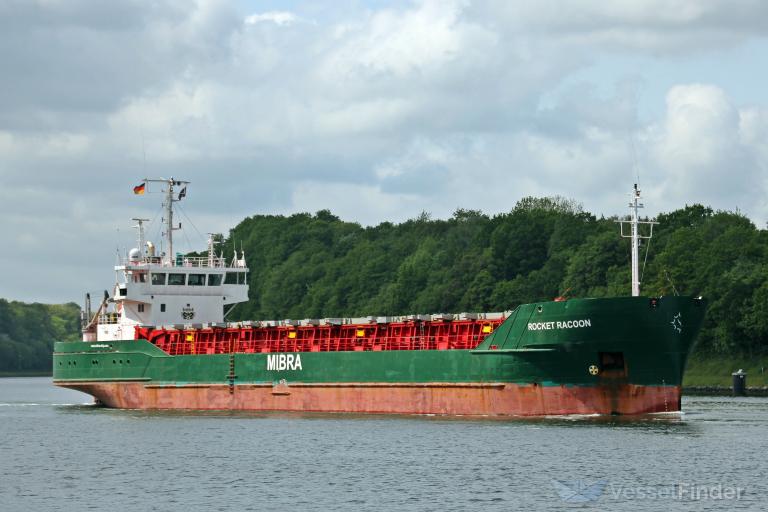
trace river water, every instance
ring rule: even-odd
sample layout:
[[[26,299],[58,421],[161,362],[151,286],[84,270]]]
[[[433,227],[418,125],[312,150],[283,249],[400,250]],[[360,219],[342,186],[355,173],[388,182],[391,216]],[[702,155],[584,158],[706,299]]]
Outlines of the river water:
[[[344,510],[352,511],[551,510],[768,510],[768,398],[686,397],[683,402],[684,413],[636,418],[580,417],[500,420],[433,417],[163,412],[121,411],[95,407],[87,395],[53,387],[49,378],[0,378],[0,511],[133,510],[137,511]]]

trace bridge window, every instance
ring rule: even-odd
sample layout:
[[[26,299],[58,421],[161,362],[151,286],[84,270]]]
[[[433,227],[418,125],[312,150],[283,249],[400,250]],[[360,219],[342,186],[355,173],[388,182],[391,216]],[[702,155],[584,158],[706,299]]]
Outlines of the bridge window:
[[[222,281],[222,274],[209,274],[208,277],[208,286],[217,286],[221,285]]]
[[[145,305],[143,304],[138,304],[138,312],[143,313]]]
[[[166,274],[164,273],[152,273],[151,275],[151,279],[152,285],[165,285],[166,281]]]
[[[206,274],[189,274],[188,281],[188,286],[204,286],[206,281]]]
[[[186,274],[182,273],[169,273],[168,276],[168,285],[185,285],[185,280]]]
[[[246,272],[227,272],[225,279],[225,284],[237,284],[242,285],[246,284]]]
[[[161,312],[166,312],[166,304],[160,304],[160,308]]]

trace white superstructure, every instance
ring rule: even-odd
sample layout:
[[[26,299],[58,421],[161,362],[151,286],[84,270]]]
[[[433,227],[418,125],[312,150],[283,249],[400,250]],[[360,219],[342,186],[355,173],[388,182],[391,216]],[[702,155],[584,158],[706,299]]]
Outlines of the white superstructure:
[[[225,309],[248,300],[248,270],[243,252],[235,251],[230,259],[215,253],[214,236],[209,237],[207,256],[193,257],[172,253],[173,243],[172,232],[181,228],[173,225],[173,204],[185,196],[187,183],[172,178],[159,180],[144,179],[144,183],[160,183],[164,185],[166,214],[165,241],[168,252],[156,256],[154,243],[144,241],[144,219],[134,219],[137,223],[139,247],[132,249],[121,263],[115,267],[116,282],[111,295],[105,291],[105,297],[95,314],[90,313],[90,297],[87,297],[83,333],[83,341],[102,341],[134,339],[136,326],[149,326],[211,324],[224,322]],[[174,197],[174,186],[184,185],[179,197]]]

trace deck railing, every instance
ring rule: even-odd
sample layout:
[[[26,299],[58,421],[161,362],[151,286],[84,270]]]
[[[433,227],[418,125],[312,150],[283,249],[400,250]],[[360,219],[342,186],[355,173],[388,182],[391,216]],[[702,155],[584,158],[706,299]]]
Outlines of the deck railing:
[[[181,257],[177,260],[171,261],[166,258],[155,257],[145,257],[135,260],[125,259],[121,259],[122,266],[141,267],[148,265],[160,265],[164,267],[182,267],[205,268],[244,268],[244,265],[237,264],[227,265],[226,259],[222,257],[208,258],[207,256],[197,257]]]
[[[215,258],[201,257],[184,257],[182,260],[182,267],[203,267],[222,268],[226,267],[226,262],[224,258],[219,257]]]

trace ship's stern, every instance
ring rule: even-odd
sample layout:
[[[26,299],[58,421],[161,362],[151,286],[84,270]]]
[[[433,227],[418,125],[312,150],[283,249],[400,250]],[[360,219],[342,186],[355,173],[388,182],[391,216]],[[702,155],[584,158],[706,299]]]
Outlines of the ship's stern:
[[[53,383],[58,386],[76,390],[92,395],[97,402],[112,407],[122,407],[127,402],[121,394],[133,388],[130,384],[140,384],[152,380],[146,374],[152,358],[168,356],[164,352],[145,340],[126,340],[103,342],[86,341],[70,342],[55,342],[53,357]]]

